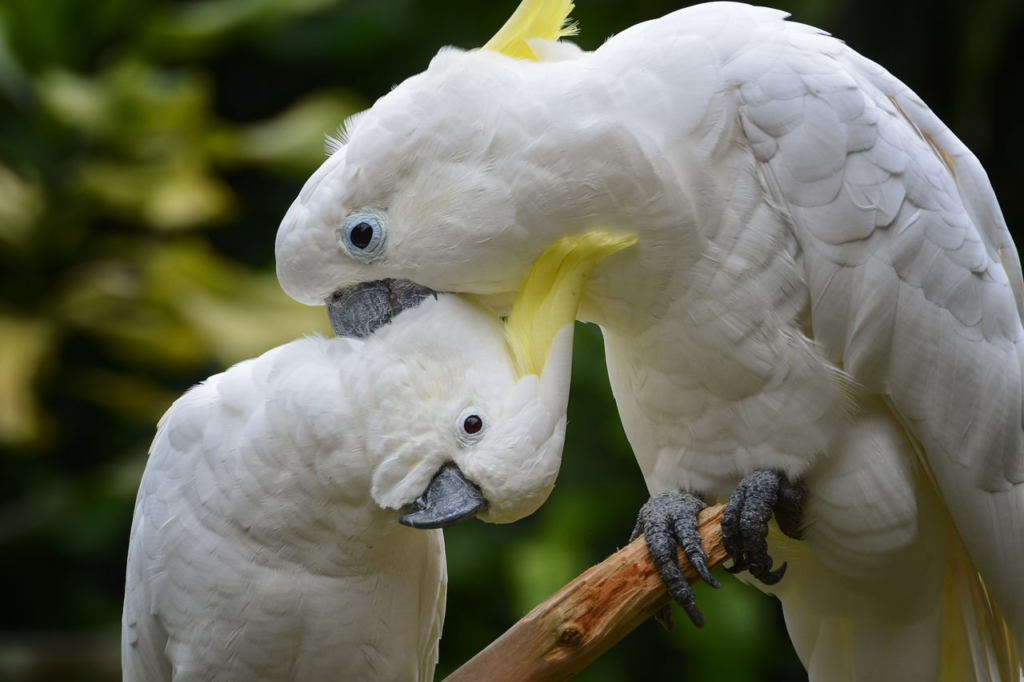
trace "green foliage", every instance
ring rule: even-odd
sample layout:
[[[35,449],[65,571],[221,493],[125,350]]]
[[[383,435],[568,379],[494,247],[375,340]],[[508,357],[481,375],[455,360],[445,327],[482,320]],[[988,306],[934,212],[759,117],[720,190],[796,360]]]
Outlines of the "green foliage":
[[[298,305],[280,293],[272,268],[275,228],[304,180],[323,159],[323,137],[401,80],[423,69],[440,45],[479,46],[503,23],[517,1],[423,0],[0,0],[0,463],[0,581],[10,589],[0,616],[0,634],[23,633],[0,648],[0,678],[115,679],[123,565],[134,497],[157,418],[184,389],[226,366],[308,332],[327,330],[324,311]],[[579,328],[567,451],[557,490],[542,510],[525,522],[501,527],[468,522],[447,532],[451,586],[439,676],[454,669],[554,590],[625,543],[647,491],[617,420],[596,329]],[[1023,180],[1024,135],[1011,99],[1024,69],[1013,39],[1024,37],[1019,0],[993,0],[971,5],[868,1],[782,0],[796,19],[831,30],[911,84],[980,155],[1002,197]],[[708,627],[697,632],[679,611],[672,634],[647,623],[579,678],[596,682],[659,675],[736,680],[795,679],[804,676],[787,640],[777,603],[729,578],[720,591],[698,590]],[[577,0],[581,46],[595,49],[609,34],[677,8],[671,0]],[[70,633],[56,644],[26,633]],[[1004,204],[1010,224],[1020,223],[1019,208]]]

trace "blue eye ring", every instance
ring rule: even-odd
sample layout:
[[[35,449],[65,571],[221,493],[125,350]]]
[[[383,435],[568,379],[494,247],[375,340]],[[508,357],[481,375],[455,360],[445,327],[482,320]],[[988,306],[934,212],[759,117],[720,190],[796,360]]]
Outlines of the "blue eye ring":
[[[366,209],[352,213],[343,223],[339,231],[339,244],[355,259],[365,262],[370,262],[380,257],[383,253],[387,234],[385,226],[386,222],[384,214],[378,211]]]

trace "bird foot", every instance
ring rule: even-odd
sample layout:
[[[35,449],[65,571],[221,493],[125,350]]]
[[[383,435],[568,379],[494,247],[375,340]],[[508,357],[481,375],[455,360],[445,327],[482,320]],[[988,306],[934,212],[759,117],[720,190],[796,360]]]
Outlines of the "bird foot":
[[[800,485],[792,483],[781,473],[769,470],[757,470],[744,478],[733,492],[722,517],[721,525],[724,548],[734,563],[727,571],[735,573],[745,570],[766,585],[773,585],[779,582],[785,573],[787,567],[785,563],[776,570],[772,571],[773,559],[769,556],[767,547],[768,523],[774,513],[780,529],[788,536],[800,539],[800,518],[801,508],[806,492]]]
[[[707,506],[705,502],[692,494],[680,492],[669,492],[652,497],[641,509],[633,532],[630,538],[631,542],[643,533],[649,553],[671,596],[683,609],[698,628],[704,625],[704,617],[696,606],[693,590],[680,569],[677,557],[676,546],[681,546],[684,553],[701,579],[716,589],[720,586],[707,569],[708,558],[701,545],[701,539],[697,529],[697,515]],[[671,611],[666,607],[655,616],[666,628],[671,628]]]

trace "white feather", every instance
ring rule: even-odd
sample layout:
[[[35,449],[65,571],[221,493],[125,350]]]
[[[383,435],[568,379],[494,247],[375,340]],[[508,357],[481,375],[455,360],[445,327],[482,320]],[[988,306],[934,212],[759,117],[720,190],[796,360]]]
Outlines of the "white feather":
[[[278,274],[285,289],[299,300],[315,304],[339,287],[382,277],[406,277],[440,290],[475,292],[496,305],[509,299],[537,254],[557,238],[599,227],[638,235],[638,245],[594,273],[580,315],[605,331],[609,370],[620,415],[651,492],[680,488],[722,497],[755,468],[775,468],[806,479],[832,499],[817,510],[819,528],[835,530],[834,542],[812,543],[805,578],[787,577],[782,596],[791,630],[814,679],[878,679],[877,659],[892,671],[914,656],[933,666],[937,652],[959,659],[950,669],[978,679],[1018,679],[1017,649],[1024,648],[1024,342],[1021,263],[979,161],[904,84],[839,41],[768,9],[723,2],[695,6],[626,30],[595,51],[545,64],[450,50],[374,105],[352,138],[345,161],[312,181],[324,185],[299,197],[278,233]],[[365,267],[334,247],[333,227],[360,206],[389,206],[391,243],[387,256]],[[922,621],[902,619],[882,583],[851,584],[835,567],[855,553],[920,586]],[[905,519],[897,534],[924,553],[946,543],[934,573],[892,548],[893,532],[879,527],[879,516]],[[875,462],[891,481],[839,474]],[[874,433],[872,457],[851,450],[863,428]],[[813,614],[800,606],[821,592],[836,609]],[[852,505],[846,484],[857,485],[863,505]],[[853,596],[866,601],[850,614]]]
[[[446,574],[442,533],[400,527],[396,510],[419,496],[442,464],[454,460],[492,503],[484,519],[508,522],[532,512],[549,494],[560,463],[567,395],[552,403],[540,392],[537,380],[518,384],[498,317],[455,296],[442,296],[408,312],[366,341],[313,338],[293,342],[213,377],[182,396],[161,420],[138,495],[128,556],[122,647],[125,680],[133,681],[241,679],[250,680],[431,680],[436,662],[445,606]],[[456,418],[469,405],[477,405],[489,416],[484,437],[469,447],[460,440]],[[397,474],[390,479],[381,473],[386,467]],[[511,500],[502,486],[516,489]],[[572,350],[555,348],[561,358]],[[567,372],[558,381],[567,387]]]

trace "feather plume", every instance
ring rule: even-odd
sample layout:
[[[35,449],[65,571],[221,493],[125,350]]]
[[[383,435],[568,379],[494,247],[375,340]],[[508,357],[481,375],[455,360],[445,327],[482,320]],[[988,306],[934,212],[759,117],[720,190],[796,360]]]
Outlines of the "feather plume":
[[[482,49],[496,51],[514,58],[538,61],[537,57],[530,47],[527,41],[531,39],[541,39],[555,41],[560,38],[575,35],[578,31],[577,25],[569,20],[568,16],[574,7],[572,0],[522,0],[515,12],[492,39],[491,38]]]
[[[597,264],[609,256],[636,243],[636,236],[613,235],[602,232],[591,232],[583,235],[562,238],[550,246],[537,258],[525,280],[507,320],[505,332],[519,375],[540,374],[543,369],[551,346],[558,332],[567,325],[574,323],[584,287]]]

